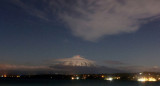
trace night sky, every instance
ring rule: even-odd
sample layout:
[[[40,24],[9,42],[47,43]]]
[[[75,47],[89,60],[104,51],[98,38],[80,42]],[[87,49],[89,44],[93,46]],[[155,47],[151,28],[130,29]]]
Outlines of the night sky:
[[[0,68],[6,70],[14,67],[16,69],[25,67],[27,68],[42,67],[50,65],[59,59],[60,60],[73,57],[77,55],[84,58],[95,62],[95,64],[111,68],[118,68],[135,71],[137,70],[142,71],[153,69],[159,71],[160,69],[160,17],[160,0],[0,0]]]

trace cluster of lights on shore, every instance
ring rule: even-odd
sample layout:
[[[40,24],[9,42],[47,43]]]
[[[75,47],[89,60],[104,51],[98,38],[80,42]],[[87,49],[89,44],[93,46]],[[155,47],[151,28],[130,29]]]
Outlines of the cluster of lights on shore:
[[[153,77],[148,77],[140,76],[144,73],[139,73],[140,77],[136,80],[142,82],[150,81],[148,82],[153,82],[157,81],[157,79]],[[150,74],[149,73],[149,75],[150,75]]]
[[[78,80],[81,78],[78,77],[71,77],[72,80],[76,80],[74,79]]]
[[[129,75],[128,79],[141,82],[151,82],[160,81],[160,74],[156,74],[144,73],[140,73],[135,75],[130,77]],[[88,74],[84,75],[86,74],[83,75],[73,75],[71,76],[71,80],[80,80],[84,79],[82,80],[88,79],[88,77],[92,76],[94,78],[96,78],[106,80],[108,81],[119,80],[124,77],[118,76],[104,75],[92,75],[94,76]],[[17,75],[10,75],[2,74],[4,75],[0,75],[1,78],[21,78],[21,76]]]
[[[156,78],[152,76],[150,75],[152,74],[148,74],[148,77],[147,75],[143,75],[143,73],[139,73],[139,75],[135,75],[137,76],[136,79],[134,75],[132,78],[135,78],[131,80],[133,80],[141,82],[151,82],[160,81],[160,78]],[[118,80],[122,77],[118,77],[108,76],[102,75],[101,78],[104,78],[102,79],[109,81]],[[72,80],[77,80],[82,79],[78,76],[74,76],[76,77],[71,77]],[[159,75],[158,74],[158,76],[159,76]]]
[[[8,78],[6,77],[13,78],[20,78],[20,75],[7,75],[5,74],[0,76],[3,78]]]
[[[108,81],[117,80],[121,78],[119,77],[106,77],[105,75],[101,75],[101,78]],[[89,75],[81,77],[77,76],[79,75],[75,75],[71,77],[71,80],[75,80],[84,79],[84,80],[88,77],[86,76],[91,76]]]
[[[147,81],[158,81],[156,79],[152,77],[147,78],[145,77],[141,77],[143,78],[138,78],[138,81],[144,82]]]

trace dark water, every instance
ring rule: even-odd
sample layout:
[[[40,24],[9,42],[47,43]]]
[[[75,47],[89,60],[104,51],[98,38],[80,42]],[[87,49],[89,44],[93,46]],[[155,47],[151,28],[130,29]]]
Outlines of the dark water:
[[[72,80],[74,81],[70,80],[40,80],[38,81],[8,81],[2,82],[1,80],[0,85],[1,86],[160,86],[160,82],[145,82],[129,81],[112,81],[96,80]]]

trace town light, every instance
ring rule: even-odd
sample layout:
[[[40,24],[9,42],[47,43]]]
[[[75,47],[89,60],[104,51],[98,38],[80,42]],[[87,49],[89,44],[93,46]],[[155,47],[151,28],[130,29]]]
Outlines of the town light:
[[[137,82],[138,81],[144,82],[147,81],[158,81],[156,79],[152,77],[147,78],[145,77],[141,77],[143,78],[138,78]]]
[[[112,81],[114,79],[111,77],[107,77],[109,78],[105,78],[105,80]]]

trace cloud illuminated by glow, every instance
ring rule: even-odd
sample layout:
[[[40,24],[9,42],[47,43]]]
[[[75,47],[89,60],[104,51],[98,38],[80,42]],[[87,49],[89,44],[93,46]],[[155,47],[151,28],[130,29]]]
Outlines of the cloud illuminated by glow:
[[[91,41],[95,41],[99,39],[105,37],[103,36],[114,35],[124,33],[129,33],[137,31],[141,26],[141,25],[159,18],[160,16],[160,9],[159,11],[160,4],[160,0],[37,0],[31,1],[33,0],[28,0],[28,3],[25,2],[21,0],[13,0],[14,4],[15,3],[27,11],[28,13],[44,20],[48,20],[52,21],[56,20],[51,18],[57,15],[70,29],[72,32],[72,34],[85,40]],[[40,3],[41,8],[39,8],[36,4],[36,3]]]

